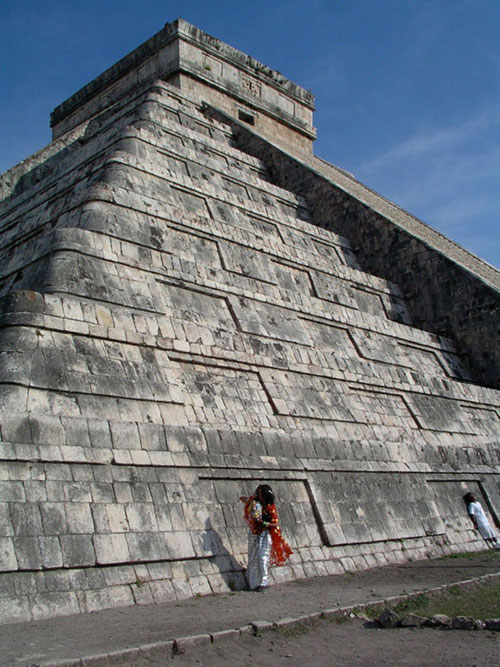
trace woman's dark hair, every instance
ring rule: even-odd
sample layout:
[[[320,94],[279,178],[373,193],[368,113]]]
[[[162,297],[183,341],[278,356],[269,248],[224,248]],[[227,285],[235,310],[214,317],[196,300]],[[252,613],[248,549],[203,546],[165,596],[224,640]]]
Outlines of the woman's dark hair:
[[[463,499],[466,505],[468,505],[473,502],[474,502],[475,499],[472,493],[468,492],[463,497]]]
[[[275,504],[275,499],[274,495],[270,486],[266,484],[263,484],[258,487],[257,491],[261,490],[260,491],[262,495],[263,504],[266,505]]]

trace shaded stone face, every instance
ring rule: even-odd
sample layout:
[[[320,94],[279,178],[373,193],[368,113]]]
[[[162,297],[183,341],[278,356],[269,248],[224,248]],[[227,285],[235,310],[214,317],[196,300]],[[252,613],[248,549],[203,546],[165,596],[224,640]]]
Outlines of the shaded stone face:
[[[2,177],[0,215],[0,608],[2,621],[17,621],[244,587],[247,538],[240,499],[265,481],[275,491],[284,534],[295,550],[289,564],[273,571],[274,581],[346,571],[479,547],[461,497],[471,490],[491,513],[496,514],[500,396],[494,385],[495,363],[482,370],[478,348],[493,357],[492,348],[479,343],[494,331],[495,279],[477,258],[448,256],[426,227],[407,217],[379,197],[369,207],[357,181],[302,151],[311,131],[291,118],[300,106],[311,110],[312,98],[305,91],[183,22],[155,37],[58,108],[52,118],[59,139]],[[230,107],[257,97],[254,126]],[[157,78],[169,55],[184,64],[168,83]],[[476,319],[460,306],[473,294],[478,301]],[[455,301],[442,301],[447,277],[455,282]],[[416,281],[410,294],[407,269],[426,286],[421,295]],[[281,114],[272,110],[272,95],[282,95]],[[394,246],[383,246],[389,229],[395,236]],[[147,53],[156,58],[142,71]]]

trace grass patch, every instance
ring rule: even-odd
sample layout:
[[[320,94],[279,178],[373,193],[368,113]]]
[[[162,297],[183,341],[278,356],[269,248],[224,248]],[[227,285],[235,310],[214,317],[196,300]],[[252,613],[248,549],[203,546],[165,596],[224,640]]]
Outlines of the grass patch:
[[[394,607],[394,611],[400,615],[408,613],[416,613],[421,614],[421,612],[415,610],[422,610],[426,608],[430,605],[430,601],[429,597],[425,594],[420,594],[414,598],[406,599],[400,602]]]
[[[375,619],[378,618],[383,611],[384,609],[379,606],[369,606],[365,608],[362,611],[365,615],[371,619]]]
[[[295,624],[289,627],[282,628],[277,630],[282,636],[289,639],[292,638],[296,638],[305,635],[309,633],[318,625],[318,621],[315,618],[310,620],[306,621]]]
[[[480,559],[486,562],[490,562],[494,561],[497,555],[497,552],[491,549],[485,551],[473,552],[466,552],[456,553],[443,557],[437,560],[455,559],[476,560]]]
[[[344,623],[349,622],[352,620],[349,614],[340,614],[335,616],[331,619],[334,623],[339,625]]]
[[[429,617],[435,614],[444,614],[451,617],[460,616],[469,616],[477,619],[496,618],[500,617],[500,582],[495,582],[464,589],[458,586],[454,586],[438,597],[422,594],[415,598],[401,602],[394,608],[395,612],[401,615],[409,613],[413,613],[423,616]]]

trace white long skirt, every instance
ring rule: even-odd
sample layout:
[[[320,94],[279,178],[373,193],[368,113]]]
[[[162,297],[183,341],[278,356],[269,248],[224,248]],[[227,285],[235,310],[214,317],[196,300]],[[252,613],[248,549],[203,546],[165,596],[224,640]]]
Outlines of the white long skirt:
[[[494,531],[489,523],[487,519],[480,518],[476,517],[476,521],[478,530],[482,538],[486,540],[491,539],[497,537]]]
[[[271,536],[269,530],[264,530],[260,535],[253,534],[249,530],[248,541],[248,558],[247,577],[249,588],[253,590],[259,587],[265,587],[269,586],[269,569],[271,546]]]

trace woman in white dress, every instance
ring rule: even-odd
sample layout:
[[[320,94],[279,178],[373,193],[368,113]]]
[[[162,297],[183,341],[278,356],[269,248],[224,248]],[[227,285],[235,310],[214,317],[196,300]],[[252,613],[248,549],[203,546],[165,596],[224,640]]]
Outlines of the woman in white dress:
[[[467,510],[475,529],[479,532],[482,538],[495,549],[500,549],[500,545],[498,542],[495,532],[491,526],[485,513],[481,505],[472,493],[468,493],[464,495],[464,500],[467,506]]]
[[[247,577],[250,590],[258,592],[265,592],[269,586],[269,566],[282,566],[293,552],[281,533],[274,495],[270,486],[266,484],[260,484],[253,495],[248,497],[241,496],[240,500],[245,503],[244,517],[249,526],[248,543],[248,560]]]

